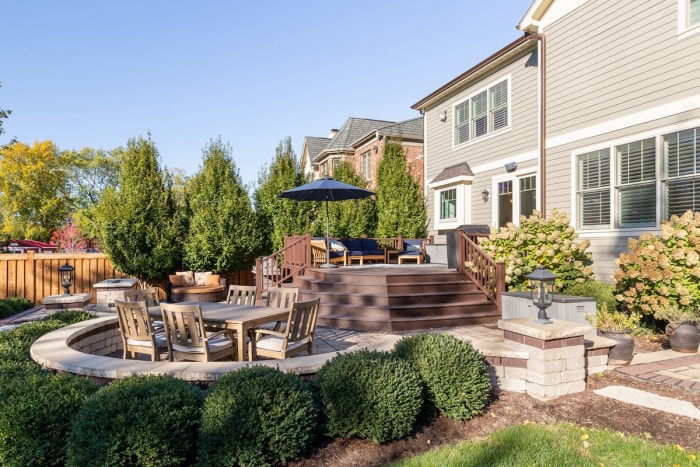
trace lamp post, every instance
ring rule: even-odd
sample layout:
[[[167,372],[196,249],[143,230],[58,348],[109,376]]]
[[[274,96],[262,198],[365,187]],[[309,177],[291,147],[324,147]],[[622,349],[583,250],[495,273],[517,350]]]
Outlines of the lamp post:
[[[536,270],[525,277],[530,280],[531,296],[533,303],[538,309],[538,318],[533,322],[543,324],[551,324],[552,322],[548,317],[545,310],[552,304],[553,294],[553,281],[559,277],[541,266]]]
[[[74,279],[74,268],[66,262],[64,265],[58,268],[61,285],[64,287],[64,295],[71,295],[70,290],[72,284]]]

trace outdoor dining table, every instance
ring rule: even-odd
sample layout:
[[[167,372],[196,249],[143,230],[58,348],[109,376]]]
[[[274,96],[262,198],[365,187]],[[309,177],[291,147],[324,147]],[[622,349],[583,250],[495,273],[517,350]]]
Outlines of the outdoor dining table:
[[[180,302],[177,304],[190,305],[200,305],[205,327],[212,329],[226,329],[233,330],[237,333],[238,353],[238,361],[245,361],[246,349],[246,337],[251,329],[266,323],[279,321],[283,321],[289,316],[289,309],[263,306],[240,305],[216,302]],[[163,315],[159,306],[149,307],[149,315],[159,318]]]

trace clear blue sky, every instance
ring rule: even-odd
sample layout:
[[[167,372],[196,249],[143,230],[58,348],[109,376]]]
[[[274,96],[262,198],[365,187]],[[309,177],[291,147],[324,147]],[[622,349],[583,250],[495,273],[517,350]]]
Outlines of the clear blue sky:
[[[0,0],[2,27],[0,108],[14,111],[5,123],[0,145],[15,137],[26,144],[50,139],[61,149],[101,148],[107,150],[126,145],[128,139],[150,132],[165,166],[177,167],[192,175],[201,165],[203,148],[217,136],[232,146],[232,155],[245,183],[255,182],[262,167],[273,160],[278,143],[289,135],[298,158],[306,135],[324,137],[351,117],[399,121],[419,116],[411,105],[520,36],[516,26],[532,3],[528,0],[481,1],[359,0],[342,1],[281,0],[273,1],[201,0]]]

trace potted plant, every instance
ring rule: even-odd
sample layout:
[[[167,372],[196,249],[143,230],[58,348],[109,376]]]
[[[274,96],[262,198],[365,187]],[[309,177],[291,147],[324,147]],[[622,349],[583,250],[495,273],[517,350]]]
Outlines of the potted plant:
[[[694,307],[675,305],[670,305],[661,309],[654,314],[655,318],[666,321],[665,331],[672,350],[687,353],[697,353],[700,345],[700,328],[697,327],[700,322],[700,309]]]
[[[640,314],[635,312],[629,313],[613,310],[609,310],[607,304],[603,303],[597,310],[596,315],[588,314],[585,315],[586,320],[597,329],[598,334],[615,342],[615,346],[610,349],[608,356],[608,364],[615,365],[627,365],[631,362],[634,352],[634,339],[631,334],[639,325],[641,318]]]

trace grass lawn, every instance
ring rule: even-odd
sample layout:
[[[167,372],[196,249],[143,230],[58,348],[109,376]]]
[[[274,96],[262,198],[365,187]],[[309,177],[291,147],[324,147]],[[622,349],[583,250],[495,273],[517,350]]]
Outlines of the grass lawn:
[[[601,467],[622,466],[700,466],[700,453],[685,451],[681,446],[664,446],[639,437],[629,436],[610,431],[582,428],[572,424],[563,424],[540,425],[533,423],[526,424],[505,428],[491,434],[487,439],[477,442],[463,442],[453,446],[441,448],[403,462],[391,464],[393,466],[429,466],[438,465],[471,466],[591,466]]]

